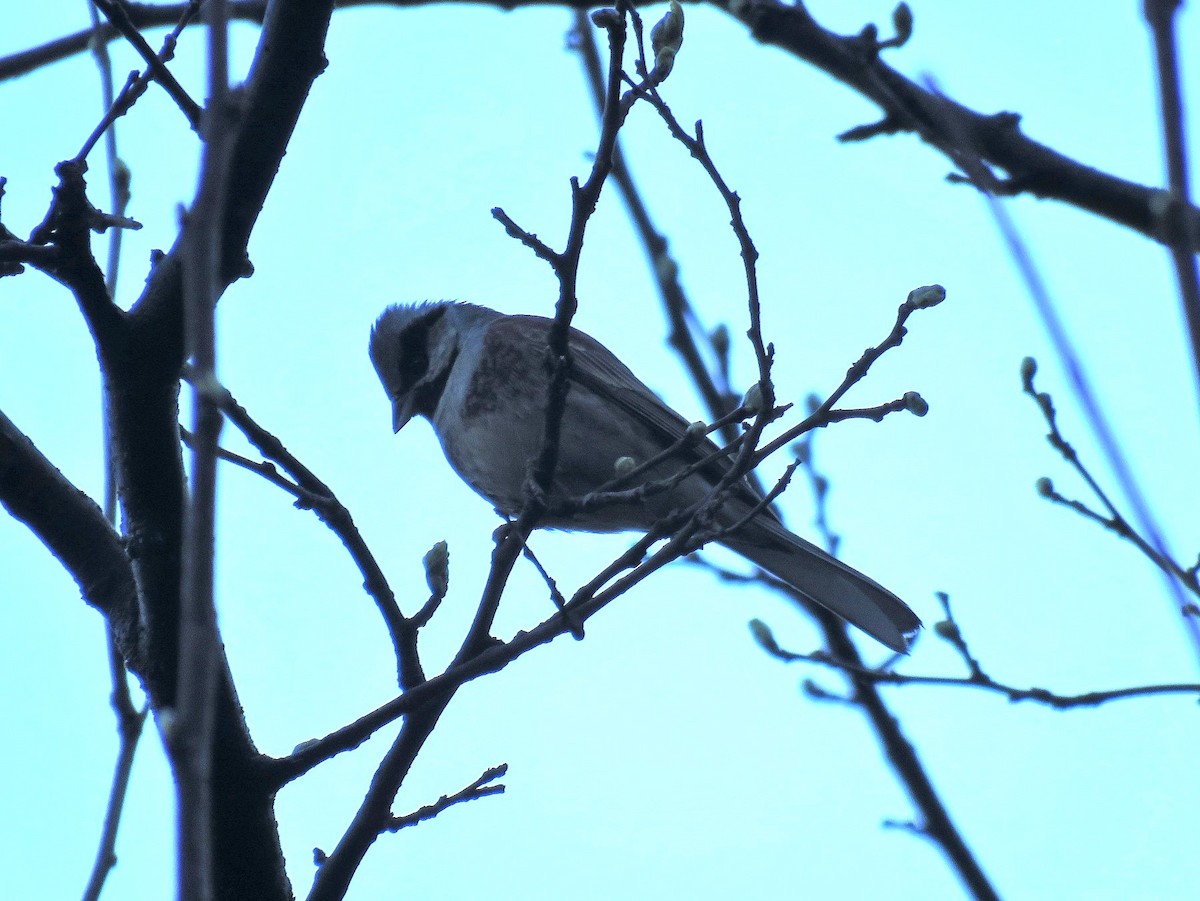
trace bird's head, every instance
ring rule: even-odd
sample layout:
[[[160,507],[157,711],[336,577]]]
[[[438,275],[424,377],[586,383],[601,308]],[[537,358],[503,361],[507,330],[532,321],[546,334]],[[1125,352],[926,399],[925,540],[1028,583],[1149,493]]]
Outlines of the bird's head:
[[[399,431],[415,414],[432,418],[459,350],[458,305],[445,301],[389,306],[377,320],[371,332],[369,347],[370,357],[392,406],[394,431]]]

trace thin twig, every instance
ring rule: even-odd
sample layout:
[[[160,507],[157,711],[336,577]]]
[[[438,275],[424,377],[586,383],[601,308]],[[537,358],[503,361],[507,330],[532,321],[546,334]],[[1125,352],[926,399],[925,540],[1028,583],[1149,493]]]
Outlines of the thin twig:
[[[829,480],[817,467],[815,459],[816,432],[812,431],[802,435],[797,444],[793,445],[793,452],[802,465],[807,477],[815,508],[814,525],[821,544],[831,556],[837,557],[841,538],[833,529],[829,519],[828,501],[829,491]],[[809,398],[810,410],[814,411],[820,407],[820,399],[814,395]]]
[[[884,62],[879,50],[887,41],[862,41],[862,32],[843,36],[823,28],[802,4],[765,0],[747,3],[736,0],[710,0],[711,4],[741,21],[755,41],[780,48],[821,70],[881,107],[884,113],[878,122],[845,130],[841,140],[863,140],[874,136],[910,132],[918,133],[932,146],[953,160],[957,150],[943,125],[949,119],[961,126],[957,131],[976,135],[989,164],[1003,168],[1010,175],[1002,184],[1007,193],[1053,198],[1142,233],[1161,242],[1161,216],[1154,211],[1158,189],[1116,177],[1061,154],[1021,133],[1017,114],[985,115],[952,101],[935,98]],[[98,34],[88,28],[0,59],[0,80],[11,79],[86,50],[91,40],[112,41],[119,33],[107,26]],[[175,23],[185,3],[137,4],[130,8],[131,18],[142,29]],[[267,0],[228,0],[232,18],[261,24],[267,8]],[[509,10],[517,6],[554,5],[587,8],[587,0],[490,0],[490,5]],[[405,8],[427,5],[433,0],[338,0],[338,8],[386,5]],[[1193,224],[1200,222],[1200,211],[1193,207],[1186,211]]]
[[[477,653],[459,662],[347,725],[321,738],[304,742],[289,756],[263,762],[263,777],[269,785],[279,788],[340,753],[356,747],[388,723],[426,709],[427,705],[440,703],[441,696],[476,678],[499,671],[524,654],[570,631],[571,621],[556,613],[533,628],[519,633],[507,642],[492,641]],[[643,536],[591,581],[578,589],[565,606],[576,622],[584,623],[613,601],[668,564],[690,552],[690,533],[679,532],[648,558],[648,549],[679,524],[674,519],[663,524],[662,531],[652,531]],[[627,574],[613,582],[613,578],[622,572]],[[691,518],[681,514],[680,520]]]
[[[116,841],[134,758],[148,709],[148,705],[139,712],[134,708],[128,684],[125,662],[120,652],[111,623],[106,623],[107,648],[113,689],[111,703],[117,718],[119,746],[111,789],[96,860],[83,896],[85,901],[98,899],[108,875],[117,862]],[[110,129],[106,136],[106,159],[109,176],[110,204],[114,215],[123,216],[130,197],[128,172],[117,156],[115,129]],[[105,477],[103,506],[105,517],[115,528],[117,517],[116,470],[110,420],[106,412],[103,431]],[[105,44],[97,43],[92,50],[100,77],[102,101],[106,110],[113,106],[113,82],[111,62]],[[114,228],[109,236],[105,284],[110,299],[115,297],[123,229]],[[93,27],[98,27],[99,19],[95,7],[89,4]]]
[[[914,748],[901,729],[898,719],[890,710],[872,684],[852,676],[855,691],[849,701],[862,710],[871,723],[896,772],[925,821],[927,833],[945,853],[958,876],[976,898],[991,900],[999,897],[942,802]],[[842,418],[880,418],[901,408],[923,416],[928,406],[914,391],[894,403],[869,410],[834,410],[836,402],[863,377],[881,355],[901,343],[906,332],[905,323],[911,312],[941,303],[946,293],[937,285],[914,290],[899,309],[895,325],[883,343],[867,350],[850,370],[840,386],[804,422],[762,448],[756,448],[758,435],[765,422],[762,416],[756,419],[733,471],[756,466],[765,457],[809,431]],[[656,94],[651,99],[673,133],[704,166],[726,202],[745,263],[751,319],[750,337],[759,363],[759,384],[766,406],[773,402],[769,373],[772,351],[762,341],[754,263],[758,257],[740,213],[740,198],[724,184],[704,145],[701,124],[697,121],[695,138],[688,136]],[[841,619],[780,583],[780,588],[805,606],[823,628],[827,642],[839,659],[862,665],[861,658]],[[768,499],[783,490],[799,459],[788,470]]]
[[[696,314],[681,284],[679,266],[669,252],[667,240],[655,225],[619,143],[614,147],[612,176],[626,204],[632,222],[640,238],[651,268],[670,327],[668,342],[677,352],[703,400],[712,419],[721,420],[737,403],[737,398],[731,391],[726,377],[719,384],[705,363],[692,332]],[[602,115],[605,92],[603,69],[590,21],[585,10],[576,10],[573,35],[598,113]],[[729,423],[721,429],[724,442],[728,444],[738,436],[733,424]]]
[[[590,175],[582,185],[572,177],[572,211],[564,251],[557,253],[512,220],[499,207],[492,211],[508,232],[549,262],[559,282],[559,297],[548,337],[548,355],[551,374],[547,391],[542,439],[537,456],[530,463],[530,474],[526,487],[526,501],[515,522],[497,540],[488,577],[474,621],[454,661],[460,664],[490,643],[490,631],[508,578],[527,537],[545,512],[557,464],[561,425],[566,406],[572,362],[569,340],[570,326],[577,307],[576,287],[585,231],[611,169],[617,134],[634,99],[620,97],[621,69],[626,33],[626,0],[618,0],[618,10],[601,10],[595,14],[597,22],[608,31],[610,47],[608,86],[600,136]]]
[[[770,375],[774,352],[764,341],[761,320],[761,303],[758,290],[757,269],[758,252],[742,217],[740,196],[728,186],[708,152],[701,121],[696,122],[694,136],[684,129],[658,93],[655,84],[644,88],[636,85],[631,91],[645,97],[666,124],[670,132],[702,166],[730,212],[730,224],[738,242],[743,263],[750,325],[747,334],[753,348],[758,369],[759,412],[748,429],[739,458],[743,463],[733,468],[747,474],[764,458],[756,454],[760,436],[768,423],[767,412],[775,406],[774,390]],[[635,32],[641,47],[641,28],[635,15]]]
[[[139,711],[134,707],[128,685],[125,663],[117,647],[111,626],[107,628],[109,669],[113,687],[111,702],[117,718],[119,747],[99,848],[90,878],[83,895],[84,901],[95,901],[99,898],[108,874],[117,863],[116,840],[135,754],[149,708],[148,704]]]
[[[543,580],[549,590],[552,603],[568,620],[573,637],[577,640],[583,640],[585,636],[582,624],[574,620],[564,608],[567,602],[555,580],[543,565],[526,541],[522,550],[523,555],[534,567]]]
[[[194,131],[202,132],[203,110],[188,94],[142,36],[128,15],[124,0],[92,0],[110,22],[129,42],[143,58],[154,78],[164,89],[184,114]],[[209,0],[210,5],[219,6],[223,14],[225,5],[223,0]],[[212,101],[210,93],[210,106]]]
[[[377,769],[367,793],[352,821],[333,852],[318,859],[320,865],[307,901],[341,901],[364,856],[391,818],[391,804],[425,742],[435,727],[439,718],[453,697],[455,688],[430,694],[419,692],[421,688],[432,683],[423,683],[404,696],[420,693],[424,700],[405,720],[397,737]]]
[[[1057,306],[1021,234],[1003,202],[996,195],[977,153],[969,152],[972,145],[965,141],[958,161],[966,176],[982,194],[1010,255],[1024,282],[1029,296],[1071,385],[1094,437],[1133,511],[1139,530],[1162,557],[1172,558],[1164,536],[1094,391],[1072,340],[1059,314]],[[1196,657],[1200,660],[1200,624],[1193,617],[1184,617],[1184,628]],[[1185,600],[1178,583],[1167,576],[1165,582],[1168,594],[1180,610],[1184,608]],[[939,96],[937,85],[930,77],[925,81],[930,91]]]
[[[894,685],[926,685],[974,688],[1006,696],[1011,702],[1030,701],[1062,710],[1080,707],[1094,707],[1116,700],[1166,694],[1196,695],[1200,701],[1200,683],[1173,683],[1130,687],[1066,695],[1035,687],[1024,688],[997,681],[979,671],[966,677],[955,677],[903,674],[889,668],[866,667],[859,662],[840,658],[827,652],[799,653],[785,650],[776,643],[768,627],[756,619],[752,624],[752,631],[759,644],[771,655],[785,662],[809,662],[846,673],[875,684]],[[950,630],[937,630],[939,635]],[[957,647],[957,643],[943,635]]]
[[[849,368],[842,382],[804,420],[758,448],[754,458],[754,465],[814,429],[824,427],[839,419],[858,418],[875,419],[904,408],[918,414],[922,408],[915,405],[920,396],[911,391],[898,401],[863,410],[835,411],[835,405],[851,388],[864,378],[876,361],[890,350],[900,345],[907,334],[906,321],[915,311],[937,305],[945,295],[945,291],[936,285],[915,289],[899,307],[896,320],[891,331],[880,343],[865,350],[858,360]]]
[[[1022,367],[1023,389],[1037,404],[1048,427],[1047,441],[1083,480],[1108,513],[1104,514],[1094,510],[1081,501],[1068,499],[1058,492],[1049,478],[1042,477],[1037,483],[1037,491],[1045,498],[1075,511],[1086,518],[1096,522],[1132,544],[1163,573],[1199,598],[1200,588],[1194,571],[1187,570],[1172,557],[1167,556],[1143,537],[1129,522],[1083,462],[1075,449],[1060,431],[1052,397],[1048,392],[1038,391],[1035,386],[1036,366],[1032,358],[1027,358]],[[1188,607],[1185,602],[1181,607],[1181,613],[1187,614]]]
[[[417,630],[421,623],[406,618],[400,610],[386,577],[347,509],[328,485],[296,458],[276,436],[260,425],[226,388],[220,387],[216,401],[223,414],[267,460],[259,464],[222,448],[217,453],[227,460],[267,479],[295,497],[298,506],[310,509],[340,538],[363,577],[363,586],[376,605],[388,629],[396,655],[398,683],[404,688],[425,680],[416,650]],[[291,476],[294,483],[278,475],[275,463]],[[195,377],[191,368],[184,368],[184,379]]]
[[[116,120],[127,113],[145,92],[154,74],[148,67],[142,74],[131,72],[122,91],[113,99],[110,87],[106,95],[106,112],[75,158],[85,159],[101,136],[105,135],[108,143],[112,145],[110,156],[110,177],[116,178],[118,174],[124,183],[124,194],[128,194],[129,173],[122,163],[119,167],[114,167],[115,153],[115,132],[112,127]],[[165,39],[157,57],[164,64],[173,59],[179,35],[194,18],[200,7],[200,0],[190,0],[172,31]],[[108,58],[104,42],[96,41],[97,55],[103,51],[106,63]],[[114,210],[124,210],[124,203],[119,205],[114,201]],[[93,16],[97,15],[94,6],[90,6]],[[126,195],[124,202],[129,202]]]
[[[391,817],[384,827],[384,831],[395,832],[407,827],[432,819],[450,807],[460,803],[466,802],[505,792],[506,788],[504,784],[491,785],[487,784],[505,776],[508,769],[507,763],[488,769],[478,778],[460,791],[448,796],[443,795],[433,804],[423,806],[410,814]]]

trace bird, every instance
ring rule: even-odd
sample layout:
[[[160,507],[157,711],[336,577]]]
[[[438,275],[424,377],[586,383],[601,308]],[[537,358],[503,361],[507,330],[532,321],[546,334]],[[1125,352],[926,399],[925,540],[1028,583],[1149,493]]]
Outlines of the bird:
[[[519,515],[525,503],[529,465],[542,446],[550,373],[547,351],[552,320],[541,316],[504,314],[480,305],[453,300],[390,305],[372,325],[368,353],[391,405],[393,431],[398,433],[415,415],[430,421],[450,465],[464,481],[508,519]],[[691,423],[668,406],[605,346],[574,327],[568,333],[572,364],[553,480],[548,492],[549,511],[538,526],[593,532],[648,531],[670,514],[702,504],[732,463],[721,455],[664,492],[646,494],[641,500],[555,514],[555,503],[582,497],[615,479],[618,459],[646,462],[670,446],[687,445],[648,471],[646,479],[664,479],[719,449],[710,439],[680,443]],[[717,541],[898,653],[906,653],[922,622],[903,601],[880,584],[787,529],[744,479],[716,513]]]

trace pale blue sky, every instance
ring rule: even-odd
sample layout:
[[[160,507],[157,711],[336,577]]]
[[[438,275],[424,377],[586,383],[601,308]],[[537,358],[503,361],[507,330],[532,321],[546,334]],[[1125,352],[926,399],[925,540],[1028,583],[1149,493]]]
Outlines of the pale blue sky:
[[[1128,546],[1035,496],[1034,479],[1049,474],[1066,494],[1086,496],[1043,440],[1044,424],[1020,389],[1019,360],[1032,353],[1081,454],[1099,460],[980,199],[944,181],[947,161],[909,135],[842,147],[833,135],[876,116],[862,99],[777,50],[757,46],[723,13],[689,6],[685,44],[663,94],[684,123],[703,118],[712,156],[738,193],[760,253],[765,329],[778,348],[776,391],[786,399],[831,389],[863,348],[883,338],[908,290],[933,281],[947,286],[948,302],[910,320],[910,335],[848,399],[864,406],[920,390],[930,415],[842,425],[818,436],[818,460],[833,483],[830,512],[846,558],[903,596],[929,624],[940,617],[933,591],[948,591],[973,649],[996,678],[1068,692],[1196,678],[1196,663],[1155,572]],[[913,814],[858,713],[804,700],[796,686],[807,675],[836,690],[838,678],[766,659],[745,626],[760,616],[788,648],[813,650],[817,633],[786,605],[759,591],[730,591],[699,570],[678,564],[603,611],[580,644],[563,638],[460,692],[402,790],[397,813],[428,803],[507,761],[507,794],[453,809],[431,824],[379,839],[359,873],[351,898],[612,899],[768,897],[954,899],[962,893],[933,846],[879,824]],[[229,290],[219,307],[221,376],[240,401],[340,494],[410,612],[425,598],[420,556],[439,538],[451,543],[451,595],[423,639],[428,669],[455,650],[485,576],[495,514],[453,475],[423,422],[392,435],[389,409],[364,352],[369,325],[386,304],[457,297],[511,312],[550,313],[557,290],[550,270],[491,220],[494,205],[554,245],[563,242],[571,175],[584,173],[597,129],[576,56],[564,49],[569,11],[431,7],[417,10],[357,9],[336,14],[320,77],[249,247],[257,274]],[[1190,698],[1157,698],[1062,714],[957,689],[905,688],[887,693],[952,813],[1002,895],[1013,898],[1183,898],[1194,892],[1197,718]],[[6,694],[0,895],[55,898],[79,895],[92,863],[116,747],[101,622],[43,547],[22,527],[0,516],[0,562],[10,638],[0,664]],[[360,715],[394,694],[390,642],[339,541],[265,482],[230,468],[220,481],[219,615],[242,701],[259,747],[279,755]],[[1162,170],[1149,43],[1136,3],[1022,2],[994,6],[918,2],[914,40],[888,59],[911,77],[931,72],[955,98],[982,111],[1018,110],[1029,135],[1120,177],[1156,184]],[[1048,201],[1011,203],[1170,542],[1186,564],[1200,545],[1197,400],[1166,251],[1125,230]],[[32,274],[0,282],[0,406],[77,485],[97,497],[101,482],[98,383],[93,349],[71,297],[51,280]],[[636,110],[624,135],[631,164],[705,322],[745,331],[742,266],[718,195],[648,109]],[[577,324],[607,344],[689,419],[702,409],[663,342],[659,303],[616,192],[606,191],[586,242]],[[81,56],[0,86],[4,223],[24,233],[44,215],[55,162],[73,155],[100,115],[94,65]],[[152,90],[119,125],[120,152],[134,174],[131,214],[147,227],[127,237],[119,295],[127,305],[141,287],[150,250],[173,242],[178,205],[191,201],[199,147],[169,100]],[[328,763],[280,795],[278,809],[293,887],[302,896],[312,879],[311,849],[337,843],[391,734]],[[165,898],[172,884],[172,790],[155,733],[140,747],[108,899]],[[562,585],[579,584],[628,543],[628,538],[545,534],[535,545]],[[84,2],[30,4],[0,35],[3,55],[87,24]],[[496,628],[505,637],[549,613],[543,586],[519,566]],[[827,27],[848,32],[889,17],[889,4],[824,2],[806,4]],[[926,634],[906,670],[960,675],[952,650]],[[201,97],[198,32],[184,41],[175,71]],[[784,504],[794,529],[809,535],[812,507],[800,485]],[[107,207],[100,153],[93,154],[92,200]],[[743,385],[754,371],[748,347],[736,345],[733,364]],[[1200,46],[1195,11],[1182,19],[1181,47]],[[235,43],[243,72],[256,32],[240,25]],[[1196,58],[1186,59],[1185,90],[1200,103]],[[117,80],[138,62],[114,44]]]

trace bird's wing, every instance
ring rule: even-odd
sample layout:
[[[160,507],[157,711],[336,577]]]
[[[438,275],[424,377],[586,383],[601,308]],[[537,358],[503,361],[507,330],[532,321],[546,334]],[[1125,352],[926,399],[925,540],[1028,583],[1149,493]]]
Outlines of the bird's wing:
[[[572,328],[570,342],[574,363],[571,380],[617,407],[655,436],[664,449],[678,441],[691,423],[666,404],[609,350],[598,341],[585,333]],[[511,316],[507,321],[512,323],[512,334],[545,350],[551,320],[535,316]],[[720,447],[706,437],[698,443],[680,451],[678,457],[683,463],[690,464],[718,451]],[[731,467],[729,456],[721,456],[705,466],[701,472],[712,482],[718,481]],[[743,479],[744,502],[756,503],[757,495]],[[774,514],[768,510],[763,512],[766,519],[775,519]]]
[[[571,380],[602,397],[647,427],[661,439],[664,448],[681,438],[690,423],[667,405],[606,347],[585,333],[571,328],[570,341],[574,363]],[[536,316],[510,316],[506,324],[511,328],[506,338],[519,336],[521,340],[542,351],[546,348],[551,320]],[[697,448],[697,457],[716,451],[718,447],[706,438]],[[493,329],[501,326],[498,322]]]

